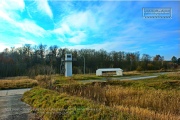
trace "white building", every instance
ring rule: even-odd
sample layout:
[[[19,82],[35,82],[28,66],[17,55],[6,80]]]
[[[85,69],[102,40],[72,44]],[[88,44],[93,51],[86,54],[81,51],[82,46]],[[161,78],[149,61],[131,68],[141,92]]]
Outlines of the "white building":
[[[123,70],[119,68],[100,68],[102,69],[97,69],[96,72],[97,77],[98,76],[102,76],[104,74],[116,75],[121,76],[123,75]]]
[[[72,54],[65,54],[65,76],[67,77],[72,76]]]

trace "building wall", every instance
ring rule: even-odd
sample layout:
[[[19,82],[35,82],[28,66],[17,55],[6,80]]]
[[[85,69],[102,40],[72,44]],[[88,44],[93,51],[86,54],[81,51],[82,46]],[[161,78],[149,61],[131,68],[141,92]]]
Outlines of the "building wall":
[[[102,71],[106,71],[106,70],[102,70],[98,69],[97,71],[96,69],[96,75],[98,76],[102,76],[102,74],[103,76]],[[121,70],[114,70],[116,74],[117,75],[123,76],[121,75],[123,75],[123,71]],[[113,71],[109,71],[110,72],[114,71],[112,70]],[[107,71],[108,73],[108,69]]]
[[[116,75],[121,75],[122,77],[123,74],[121,70],[117,71],[116,70]]]
[[[65,75],[66,77],[71,76],[72,76],[72,54],[65,54]]]
[[[65,75],[66,77],[71,76],[72,76],[72,62],[66,62],[65,65]]]

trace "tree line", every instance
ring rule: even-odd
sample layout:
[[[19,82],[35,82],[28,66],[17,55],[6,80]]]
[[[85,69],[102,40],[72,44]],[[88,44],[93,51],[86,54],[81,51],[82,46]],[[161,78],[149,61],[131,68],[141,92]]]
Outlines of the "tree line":
[[[92,49],[83,49],[79,50],[75,49],[60,48],[56,45],[55,45],[48,47],[47,46],[42,44],[33,46],[29,44],[25,44],[24,46],[18,48],[12,47],[10,49],[6,48],[3,52],[0,52],[0,78],[14,76],[19,76],[30,75],[34,76],[40,74],[58,74],[62,71],[60,71],[61,66],[61,60],[64,59],[66,53],[71,53],[74,59],[73,64],[73,74],[79,74],[83,73],[84,62],[84,58],[85,60],[86,70],[85,68],[86,73],[95,73],[95,71],[99,68],[120,68],[126,71],[136,70],[140,71],[153,70],[159,70],[176,69],[180,63],[180,58],[176,58],[174,55],[171,60],[172,61],[165,61],[163,56],[159,55],[157,55],[153,57],[147,54],[143,54],[140,58],[140,53],[138,52],[130,52],[116,51],[106,52],[108,51],[102,49],[98,50]]]

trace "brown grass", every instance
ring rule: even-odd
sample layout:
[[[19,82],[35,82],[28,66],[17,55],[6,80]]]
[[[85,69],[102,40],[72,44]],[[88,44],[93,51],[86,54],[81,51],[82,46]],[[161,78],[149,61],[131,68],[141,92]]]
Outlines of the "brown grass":
[[[133,120],[137,118],[136,115],[131,115],[123,112],[117,108],[112,108],[101,104],[97,104],[97,103],[91,100],[75,96],[71,96],[65,93],[60,94],[57,92],[51,90],[45,89],[38,87],[36,87],[24,93],[22,100],[25,102],[29,104],[33,107],[33,111],[36,115],[37,116],[37,120],[83,120]]]
[[[29,77],[27,76],[6,77],[5,79],[2,79],[2,80],[21,80],[21,79],[29,79]],[[1,79],[0,80],[1,80]]]
[[[138,71],[126,71],[128,72],[123,72],[123,75],[128,76],[134,75],[132,76],[137,75],[141,75],[142,73]]]
[[[149,89],[151,90],[142,89],[126,88],[118,86],[109,86],[111,85],[104,86],[101,84],[96,83],[93,85],[67,85],[63,87],[61,87],[59,91],[61,92],[65,92],[71,95],[74,95],[90,99],[102,104],[112,107],[117,107],[118,105],[118,108],[130,113],[135,114],[139,114],[141,118],[163,119],[167,117],[167,118],[172,119],[178,118],[180,114],[180,108],[179,110],[180,102],[180,91],[174,90],[166,91],[168,90],[157,90]]]
[[[11,89],[24,88],[28,88],[33,87],[38,85],[36,84],[38,84],[36,80],[30,79],[23,79],[19,80],[15,79],[12,80],[8,79],[3,79],[1,80],[0,81],[0,89]]]
[[[148,119],[153,120],[158,120],[156,119],[161,120],[179,120],[180,118],[179,116],[171,114],[164,114],[156,112],[151,110],[138,107],[133,107],[121,106],[117,106],[114,108],[116,108],[123,112],[128,113],[132,115],[134,115],[138,116],[139,119],[144,120]]]

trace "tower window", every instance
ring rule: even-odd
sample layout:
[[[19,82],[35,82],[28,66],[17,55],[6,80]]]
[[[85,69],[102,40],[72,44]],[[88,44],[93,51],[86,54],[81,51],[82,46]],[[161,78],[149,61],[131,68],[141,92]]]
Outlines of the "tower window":
[[[67,55],[67,58],[71,58],[71,55]]]

